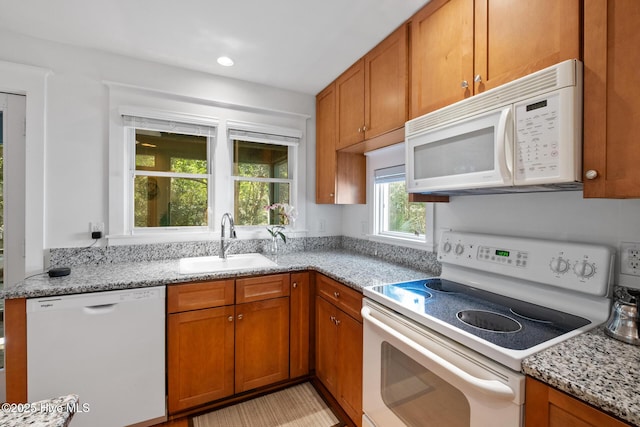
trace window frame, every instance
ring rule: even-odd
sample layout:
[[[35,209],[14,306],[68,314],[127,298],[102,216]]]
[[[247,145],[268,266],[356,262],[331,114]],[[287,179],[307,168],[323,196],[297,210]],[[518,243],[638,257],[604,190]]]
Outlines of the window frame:
[[[380,196],[376,183],[376,170],[388,168],[400,165],[405,165],[405,144],[404,142],[366,153],[367,159],[368,197],[371,202],[369,203],[370,231],[369,239],[375,241],[379,242],[431,251],[435,251],[434,208],[433,203],[425,203],[425,212],[426,230],[425,234],[416,237],[408,233],[389,231],[382,232],[381,221],[383,220],[380,205]]]
[[[297,160],[301,134],[297,131],[292,132],[287,129],[280,129],[256,126],[249,126],[239,123],[230,123],[227,132],[227,139],[230,156],[229,162],[230,168],[230,186],[231,204],[230,208],[235,213],[236,207],[235,186],[237,182],[255,182],[270,183],[289,184],[289,205],[297,207],[298,181],[298,164]],[[234,141],[241,141],[250,143],[283,146],[288,148],[287,154],[288,168],[287,174],[289,178],[264,178],[240,176],[234,174],[233,165],[233,151]],[[273,224],[247,225],[236,224],[236,226],[242,228],[250,230],[258,230]],[[295,224],[289,224],[285,228],[290,229]]]
[[[127,155],[127,175],[125,204],[127,236],[144,236],[168,234],[195,233],[210,233],[215,230],[213,213],[214,193],[214,161],[213,157],[216,141],[218,122],[210,119],[181,114],[153,114],[121,112],[125,135],[124,139]],[[152,176],[176,178],[189,178],[195,176],[207,178],[207,226],[175,226],[135,227],[135,203],[134,199],[135,177],[140,176]],[[207,137],[207,174],[190,174],[175,172],[137,171],[136,166],[136,129]]]

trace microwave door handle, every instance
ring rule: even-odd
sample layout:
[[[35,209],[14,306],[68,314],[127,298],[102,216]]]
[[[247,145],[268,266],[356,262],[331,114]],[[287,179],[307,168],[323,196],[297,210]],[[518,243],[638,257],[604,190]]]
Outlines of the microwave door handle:
[[[374,326],[397,339],[431,361],[471,386],[486,394],[508,400],[512,399],[515,395],[514,391],[507,385],[495,380],[487,380],[476,377],[472,375],[425,348],[409,338],[399,333],[372,316],[370,308],[364,306],[360,311],[364,319],[368,321]]]
[[[511,182],[513,170],[512,130],[512,108],[509,107],[502,110],[498,123],[497,132],[498,165],[501,176],[505,182]]]

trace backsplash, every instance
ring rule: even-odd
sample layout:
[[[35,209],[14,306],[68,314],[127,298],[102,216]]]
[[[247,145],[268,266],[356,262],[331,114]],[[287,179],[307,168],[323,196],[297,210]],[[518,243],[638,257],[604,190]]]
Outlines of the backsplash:
[[[50,267],[69,266],[111,264],[130,262],[139,262],[165,260],[201,256],[214,256],[219,254],[220,241],[199,241],[171,243],[80,248],[53,248],[49,250]],[[333,236],[329,237],[311,237],[289,238],[286,244],[279,244],[280,253],[284,254],[303,251],[313,251],[346,250],[380,258],[385,260],[421,270],[433,271],[439,274],[441,270],[435,253],[426,251],[402,247],[344,236]],[[228,254],[266,252],[269,240],[265,239],[235,240],[230,249]]]

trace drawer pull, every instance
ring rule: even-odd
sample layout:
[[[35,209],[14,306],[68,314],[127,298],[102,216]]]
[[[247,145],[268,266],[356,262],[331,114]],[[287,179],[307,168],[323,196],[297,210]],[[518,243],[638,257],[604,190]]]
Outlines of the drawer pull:
[[[334,293],[334,297],[337,298],[339,298],[340,294],[338,291],[335,291]]]

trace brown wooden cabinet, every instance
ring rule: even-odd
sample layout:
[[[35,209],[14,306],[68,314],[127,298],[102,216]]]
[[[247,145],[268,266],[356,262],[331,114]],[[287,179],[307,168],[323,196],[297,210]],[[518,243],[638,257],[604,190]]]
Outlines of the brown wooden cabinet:
[[[640,198],[640,145],[637,141],[637,136],[640,132],[640,88],[635,82],[640,64],[640,33],[637,28],[640,17],[640,3],[634,0],[589,0],[584,5],[584,197],[625,198]]]
[[[220,281],[191,283],[167,287],[167,350],[168,412],[172,413],[232,395],[234,390],[234,280],[222,280]]]
[[[339,150],[403,127],[408,114],[408,38],[407,25],[402,25],[340,76],[336,81],[337,117],[337,141],[336,148]]]
[[[465,98],[500,85],[567,59],[580,58],[580,0],[541,0],[533,2],[504,2],[489,0],[433,0],[411,18],[411,118],[417,117]]]
[[[174,414],[249,390],[289,379],[289,304],[290,278],[289,273],[247,278],[172,285],[167,288],[167,347],[168,413]]]
[[[289,374],[290,378],[295,378],[308,375],[310,367],[310,327],[311,321],[310,317],[311,309],[311,284],[309,272],[291,273],[290,302],[290,318],[289,341],[290,354],[289,357]]]
[[[334,82],[317,95],[316,100],[316,204],[361,204],[366,203],[366,160],[364,155],[360,153],[345,153],[336,151],[337,132],[337,113],[336,86]]]
[[[526,377],[526,386],[525,424],[529,426],[542,427],[564,427],[568,426],[583,427],[620,427],[629,425],[569,395],[530,377]]]
[[[362,343],[363,335],[362,322],[359,312],[362,302],[361,294],[325,276],[318,274],[316,278],[316,375],[325,386],[333,395],[344,410],[356,425],[361,426],[362,410]],[[351,316],[356,313],[355,317]]]

